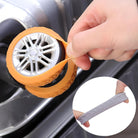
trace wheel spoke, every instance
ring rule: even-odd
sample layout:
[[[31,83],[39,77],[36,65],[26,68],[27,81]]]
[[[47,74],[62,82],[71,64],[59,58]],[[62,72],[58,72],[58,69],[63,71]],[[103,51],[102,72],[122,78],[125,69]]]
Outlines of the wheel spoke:
[[[27,49],[15,49],[16,52],[23,53],[27,52]]]
[[[25,69],[27,67],[29,63],[28,59],[27,62],[19,69],[21,70]]]
[[[27,59],[27,57],[26,57],[17,65],[17,69],[19,69],[19,71],[22,65]]]
[[[35,70],[37,74],[38,72],[38,63],[36,59],[35,61]]]
[[[39,62],[45,66],[46,66],[50,65],[48,64],[41,59],[39,59]]]
[[[50,48],[52,49],[45,50],[44,49],[42,53],[44,54],[52,52],[56,50],[55,48]]]
[[[22,41],[24,45],[25,45],[27,49],[29,49],[29,45],[26,40],[23,39]]]
[[[32,41],[31,37],[28,36],[26,37],[32,48],[33,44],[34,45]]]
[[[42,54],[42,58],[49,62],[52,62],[53,60],[43,55]]]
[[[45,50],[43,49],[46,49],[51,48],[53,45],[54,44],[51,44],[43,46],[39,49]]]
[[[41,41],[41,34],[38,34],[38,39],[37,37],[36,41],[34,45],[37,46],[38,42]]]
[[[18,57],[16,58],[21,57],[25,57],[25,54],[15,54],[14,56]]]
[[[34,69],[33,66],[33,62],[30,58],[29,62],[30,60],[30,65],[31,73],[32,75],[34,70],[32,69]]]
[[[41,40],[39,44],[40,48],[45,39],[45,36],[43,35],[41,35]]]

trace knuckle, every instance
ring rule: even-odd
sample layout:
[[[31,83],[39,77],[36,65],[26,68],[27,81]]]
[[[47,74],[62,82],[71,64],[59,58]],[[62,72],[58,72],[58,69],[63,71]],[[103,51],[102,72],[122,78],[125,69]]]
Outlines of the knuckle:
[[[125,55],[124,60],[130,60],[132,58],[133,54],[130,53],[129,55],[129,53]]]
[[[102,60],[103,59],[103,55],[102,55],[96,50],[91,50],[93,51],[89,52],[89,54],[92,58]]]
[[[103,60],[105,58],[99,55],[94,55],[92,56],[94,59]]]
[[[92,55],[93,58],[99,60],[104,60],[105,58],[105,56],[98,54],[96,54],[96,53]]]
[[[93,57],[96,59],[102,60],[107,58],[111,51],[109,50],[107,50],[100,48],[96,49],[95,49],[91,51],[92,58]]]
[[[119,62],[126,61],[127,61],[131,59],[133,55],[132,53],[127,53],[121,57],[115,60]]]
[[[121,58],[117,59],[114,59],[119,62],[125,61]]]

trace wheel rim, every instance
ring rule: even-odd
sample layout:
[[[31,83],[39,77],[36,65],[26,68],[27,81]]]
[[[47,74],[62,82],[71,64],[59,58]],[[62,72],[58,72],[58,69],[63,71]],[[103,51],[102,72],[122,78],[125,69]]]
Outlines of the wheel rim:
[[[34,33],[27,35],[20,40],[16,45],[13,51],[13,57],[12,55],[13,64],[15,68],[19,73],[24,75],[27,76],[34,76],[39,75],[45,72],[56,65],[60,56],[60,47],[58,41],[50,36],[46,34],[42,33]]]

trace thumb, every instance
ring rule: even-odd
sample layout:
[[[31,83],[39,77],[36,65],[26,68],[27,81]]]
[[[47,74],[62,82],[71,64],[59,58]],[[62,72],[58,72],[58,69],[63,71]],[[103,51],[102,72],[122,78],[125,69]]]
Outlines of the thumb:
[[[73,110],[74,117],[77,119],[83,114],[85,113],[79,111]],[[89,127],[90,125],[88,121],[83,124],[85,127]]]
[[[116,90],[116,94],[124,92],[125,88],[126,86],[127,88],[127,85],[121,81],[119,79],[117,82]],[[129,103],[129,100],[127,100],[123,102],[128,103]]]

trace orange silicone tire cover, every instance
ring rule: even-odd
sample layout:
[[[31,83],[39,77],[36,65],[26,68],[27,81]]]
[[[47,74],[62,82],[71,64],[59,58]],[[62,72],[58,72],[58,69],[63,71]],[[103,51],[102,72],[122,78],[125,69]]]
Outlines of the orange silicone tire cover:
[[[58,40],[59,41],[61,41],[66,50],[67,44],[57,33],[50,29],[43,27],[33,27],[22,32],[18,35],[15,38],[11,43],[8,49],[6,59],[7,67],[9,71],[13,78],[19,82],[19,83],[23,84],[28,91],[37,96],[43,98],[54,97],[62,93],[69,88],[72,83],[74,80],[76,75],[76,71],[77,69],[75,64],[67,57],[66,52],[65,54],[65,60],[62,61],[55,65],[54,67],[47,71],[42,74],[35,76],[25,76],[19,73],[15,68],[13,64],[12,57],[13,51],[17,43],[24,37],[29,34],[38,32],[47,34],[52,37]],[[68,61],[68,68],[66,74],[62,80],[60,82],[53,86],[44,88],[38,86],[43,86],[51,82],[58,77],[58,76],[61,72],[63,68]]]
[[[10,73],[13,77],[16,80],[20,83],[25,85],[34,86],[42,86],[51,82],[58,76],[65,64],[65,62],[63,62],[64,64],[55,65],[54,67],[47,71],[42,74],[35,76],[25,76],[19,73],[15,68],[13,64],[12,57],[13,51],[17,43],[25,36],[29,34],[39,32],[47,34],[56,39],[62,42],[63,45],[66,50],[67,43],[56,33],[50,29],[43,27],[34,27],[29,29],[28,29],[22,32],[17,36],[15,38],[11,43],[8,49],[6,59],[7,67]],[[65,60],[66,59],[69,57],[65,56]]]
[[[26,89],[31,93],[36,96],[41,98],[45,98],[54,97],[59,95],[66,91],[71,85],[74,81],[76,74],[77,68],[71,60],[69,60],[68,63],[68,68],[66,73],[64,77],[61,81],[54,85],[50,87],[40,87],[26,86]]]

